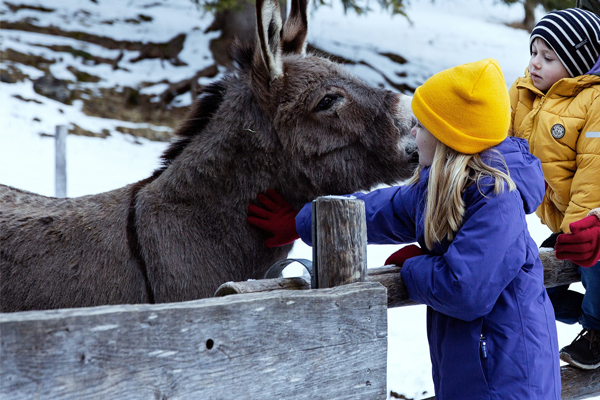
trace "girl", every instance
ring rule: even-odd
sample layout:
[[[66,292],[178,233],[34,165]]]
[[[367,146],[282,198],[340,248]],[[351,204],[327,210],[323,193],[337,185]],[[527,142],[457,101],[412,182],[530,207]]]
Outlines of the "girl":
[[[445,70],[433,76],[416,90],[412,103],[413,111],[419,122],[412,130],[418,147],[420,167],[409,184],[353,195],[365,201],[369,243],[389,244],[418,242],[421,247],[411,246],[402,248],[389,258],[402,266],[401,274],[411,299],[428,306],[427,328],[436,400],[501,399],[560,399],[560,378],[557,337],[553,310],[543,284],[543,272],[536,245],[528,233],[525,214],[533,212],[540,203],[544,193],[544,183],[540,162],[529,153],[525,140],[506,136],[511,117],[506,83],[496,60],[487,59]],[[297,214],[275,191],[257,197],[262,208],[251,204],[249,222],[271,233],[269,245],[281,245],[299,236],[310,245],[311,237],[311,208],[308,204]]]

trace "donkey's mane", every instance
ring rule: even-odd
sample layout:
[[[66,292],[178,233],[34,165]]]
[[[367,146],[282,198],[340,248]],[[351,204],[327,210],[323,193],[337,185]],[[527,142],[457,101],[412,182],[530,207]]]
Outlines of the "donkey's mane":
[[[165,150],[161,157],[162,165],[153,175],[155,177],[161,174],[177,158],[196,136],[200,135],[218,110],[224,98],[228,83],[232,76],[228,75],[221,79],[212,83],[204,88],[197,100],[193,105],[186,121],[179,127],[175,133],[176,140]],[[238,72],[246,71],[251,68],[255,47],[254,43],[245,43],[240,41],[236,38],[231,51],[231,57]]]
[[[235,66],[238,71],[247,71],[251,69],[252,62],[256,48],[256,44],[252,42],[243,42],[237,38],[236,38],[231,48],[231,58]]]
[[[224,98],[227,87],[228,76],[218,81],[212,83],[206,87],[204,89],[193,106],[187,119],[177,130],[175,134],[177,138],[164,152],[161,157],[162,161],[162,166],[157,172],[161,173],[181,154],[187,145],[189,145],[193,138],[202,133],[212,118],[218,110]]]

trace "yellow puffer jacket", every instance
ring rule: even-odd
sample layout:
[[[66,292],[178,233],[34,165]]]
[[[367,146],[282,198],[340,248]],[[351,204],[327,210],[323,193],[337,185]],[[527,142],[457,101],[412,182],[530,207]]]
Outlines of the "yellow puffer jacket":
[[[584,75],[572,78],[564,78],[555,83],[545,95],[534,86],[527,70],[525,76],[516,80],[509,91],[512,110],[511,115],[512,135],[525,138],[529,142],[530,152],[541,160],[545,179],[548,186],[542,203],[535,212],[554,233],[569,232],[569,224],[585,217],[591,209],[600,207],[600,77],[595,75]]]

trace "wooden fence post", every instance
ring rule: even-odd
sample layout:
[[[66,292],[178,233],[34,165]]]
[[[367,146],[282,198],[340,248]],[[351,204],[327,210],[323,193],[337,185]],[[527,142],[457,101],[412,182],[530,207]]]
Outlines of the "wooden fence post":
[[[55,197],[62,198],[66,197],[66,147],[67,127],[64,125],[56,125],[55,144]]]
[[[313,232],[313,281],[311,287],[316,288],[328,288],[356,282],[365,282],[367,278],[367,241],[365,207],[363,201],[352,197],[330,196],[316,198],[313,204],[312,228]]]

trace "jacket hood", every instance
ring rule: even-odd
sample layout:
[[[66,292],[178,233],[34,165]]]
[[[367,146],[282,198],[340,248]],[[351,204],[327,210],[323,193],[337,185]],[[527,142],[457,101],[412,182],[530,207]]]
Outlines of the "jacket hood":
[[[494,150],[498,152],[503,156],[511,178],[515,183],[523,201],[524,207],[527,214],[533,213],[541,203],[545,192],[545,186],[542,168],[539,159],[530,153],[528,144],[525,139],[514,137],[508,137],[498,145],[486,151],[483,156],[488,155],[491,160],[490,165],[505,171],[506,169],[498,159],[494,155]]]

